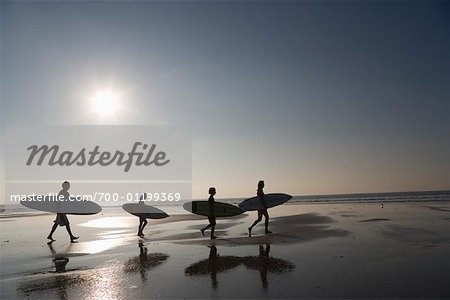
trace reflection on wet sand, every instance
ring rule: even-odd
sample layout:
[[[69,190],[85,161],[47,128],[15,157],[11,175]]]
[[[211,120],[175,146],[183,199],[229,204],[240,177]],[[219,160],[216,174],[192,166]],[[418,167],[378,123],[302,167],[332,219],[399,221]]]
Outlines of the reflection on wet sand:
[[[185,274],[191,276],[210,275],[211,279],[211,284],[214,289],[218,287],[217,273],[225,272],[230,270],[240,265],[241,263],[240,257],[232,256],[220,256],[217,251],[217,249],[213,244],[210,248],[209,258],[200,261],[190,266],[185,269]]]
[[[259,256],[247,256],[242,258],[242,264],[248,269],[259,271],[262,285],[264,289],[268,288],[268,284],[267,273],[280,274],[280,273],[289,272],[295,269],[295,265],[288,261],[282,259],[270,257],[269,254],[270,250],[270,246],[268,243],[264,249],[264,245],[259,245]]]
[[[67,288],[72,286],[81,285],[89,285],[89,280],[79,276],[67,276],[63,274],[58,275],[50,277],[27,281],[23,282],[19,287],[19,291],[28,296],[34,293],[45,293],[49,291],[54,291],[59,299],[68,299],[68,295]],[[47,244],[50,250],[52,254],[52,260],[56,270],[50,273],[66,273],[66,265],[68,264],[69,260],[65,252],[58,252],[54,249],[52,241]]]
[[[72,255],[93,254],[103,252],[110,249],[126,244],[127,240],[123,238],[108,238],[110,239],[97,240],[85,242],[81,242],[74,244],[70,244],[70,251]]]
[[[159,253],[154,253],[148,254],[148,249],[144,245],[142,241],[139,241],[138,246],[140,250],[139,256],[132,258],[125,262],[124,269],[125,273],[130,273],[139,272],[141,276],[142,281],[146,281],[147,279],[146,275],[146,271],[156,267],[163,263],[169,257],[167,254]]]
[[[278,274],[295,270],[295,265],[288,261],[282,259],[269,257],[270,245],[262,246],[264,245],[259,245],[259,256],[247,256],[243,257],[233,256],[220,256],[215,245],[210,246],[209,258],[200,261],[191,265],[185,269],[185,275],[192,276],[210,275],[212,288],[216,289],[218,285],[217,273],[225,272],[242,265],[249,269],[259,271],[262,285],[264,289],[268,288],[268,284],[267,273]]]
[[[28,298],[39,295],[52,293],[53,291],[56,295],[56,299],[68,299],[68,289],[78,286],[81,287],[85,287],[91,285],[92,281],[88,278],[81,276],[59,275],[51,277],[33,280],[28,281],[21,283],[18,290]],[[53,298],[53,296],[49,298]]]
[[[69,261],[69,258],[65,256],[59,254],[55,251],[53,247],[52,242],[48,242],[50,243],[47,243],[54,258],[53,257],[53,261],[55,265],[55,271],[58,273],[62,273],[66,272],[66,266]]]

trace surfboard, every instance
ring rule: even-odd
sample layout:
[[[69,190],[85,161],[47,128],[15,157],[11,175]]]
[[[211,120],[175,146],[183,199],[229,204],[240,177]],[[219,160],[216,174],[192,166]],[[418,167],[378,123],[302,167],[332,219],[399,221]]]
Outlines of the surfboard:
[[[271,194],[266,194],[264,195],[264,199],[266,206],[266,208],[269,208],[277,206],[286,202],[292,198],[292,196],[286,194],[280,193],[269,193]],[[264,209],[263,203],[262,203],[260,198],[256,196],[245,200],[238,205],[242,210],[246,211],[259,210]]]
[[[28,208],[34,209],[36,210],[54,213],[62,213],[74,215],[92,215],[101,212],[101,207],[97,204],[91,201],[58,201],[54,197],[44,196],[46,197],[38,196],[29,197],[25,200],[21,200],[20,204]]]
[[[184,204],[183,207],[186,210],[192,213],[209,217],[211,216],[220,217],[229,217],[238,215],[244,213],[244,211],[238,207],[227,203],[218,202],[214,202],[213,209],[213,216],[211,213],[211,209],[209,201],[192,201]]]
[[[157,208],[152,206],[146,205],[142,202],[138,203],[127,203],[122,205],[122,208],[127,212],[138,217],[142,217],[150,219],[160,219],[168,217],[169,215],[163,211]]]

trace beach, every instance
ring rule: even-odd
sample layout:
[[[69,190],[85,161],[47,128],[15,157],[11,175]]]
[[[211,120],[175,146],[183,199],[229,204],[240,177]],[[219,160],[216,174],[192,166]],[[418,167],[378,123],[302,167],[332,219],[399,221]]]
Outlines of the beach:
[[[450,275],[450,201],[427,202],[378,203],[290,203],[269,209],[271,234],[265,235],[263,221],[254,228],[252,237],[248,237],[247,229],[256,218],[256,211],[235,217],[217,219],[216,241],[202,236],[200,230],[207,222],[206,218],[180,211],[166,219],[150,220],[144,238],[136,237],[138,218],[126,213],[119,207],[105,208],[100,214],[85,216],[69,216],[73,233],[80,236],[78,243],[71,244],[65,228],[59,227],[53,237],[57,240],[48,246],[46,238],[55,218],[53,214],[1,215],[1,298],[113,299],[168,298],[411,298],[450,298],[448,279]]]

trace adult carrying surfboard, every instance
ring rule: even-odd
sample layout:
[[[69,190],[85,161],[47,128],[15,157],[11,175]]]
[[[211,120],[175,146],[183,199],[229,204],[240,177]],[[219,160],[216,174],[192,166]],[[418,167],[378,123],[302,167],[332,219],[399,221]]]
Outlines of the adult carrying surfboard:
[[[216,217],[229,217],[238,215],[244,213],[244,211],[238,207],[227,203],[217,202],[215,201],[214,196],[216,194],[216,190],[214,187],[210,187],[208,191],[210,195],[208,201],[193,201],[185,203],[183,206],[184,209],[192,213],[208,217],[209,224],[201,230],[203,237],[205,230],[211,228],[211,239],[215,239],[214,233],[216,222]]]
[[[216,190],[214,187],[210,187],[209,189],[209,193],[210,195],[208,201],[210,205],[210,207],[211,215],[209,216],[208,217],[209,224],[203,228],[201,230],[202,235],[205,236],[204,232],[209,228],[211,228],[211,234],[210,238],[212,239],[216,239],[217,238],[214,234],[215,227],[216,223],[216,219],[214,213],[214,200],[215,202],[214,195],[216,194]]]
[[[273,233],[268,229],[269,219],[269,215],[267,209],[281,204],[287,201],[293,197],[286,194],[276,193],[278,194],[264,194],[263,187],[264,189],[265,184],[263,180],[260,180],[258,183],[257,196],[243,201],[238,206],[245,211],[258,210],[258,218],[254,222],[248,229],[250,238],[253,227],[261,221],[263,215],[265,218],[265,234]]]
[[[248,229],[249,235],[250,238],[251,236],[251,232],[254,226],[259,223],[262,219],[263,214],[265,218],[265,234],[267,234],[272,233],[272,232],[268,230],[269,220],[269,216],[267,210],[266,203],[265,205],[264,193],[263,189],[265,185],[264,181],[260,180],[258,183],[257,196],[262,204],[262,208],[258,210],[258,218],[254,222]]]

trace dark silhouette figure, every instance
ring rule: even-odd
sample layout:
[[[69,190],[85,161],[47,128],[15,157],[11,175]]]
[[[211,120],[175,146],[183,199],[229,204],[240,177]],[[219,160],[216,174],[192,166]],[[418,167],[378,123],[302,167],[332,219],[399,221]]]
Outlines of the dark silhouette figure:
[[[209,228],[211,228],[211,239],[215,239],[218,237],[214,236],[214,232],[216,223],[216,219],[214,215],[214,195],[216,194],[216,190],[214,187],[210,187],[209,190],[209,192],[210,196],[208,200],[210,205],[210,212],[211,216],[208,217],[209,223],[207,226],[202,229],[201,230],[202,235],[205,236],[204,231],[208,229]]]
[[[218,283],[217,274],[219,273],[228,271],[235,268],[241,264],[241,258],[234,256],[220,256],[218,253],[217,248],[213,245],[209,246],[210,247],[209,258],[205,259],[191,265],[185,269],[185,274],[191,276],[205,276],[209,275],[211,279],[211,285],[214,290],[218,287]]]
[[[58,273],[65,273],[66,271],[66,266],[69,262],[69,258],[65,256],[58,254],[54,249],[52,245],[52,241],[51,241],[47,243],[47,244],[53,256],[53,260],[55,267],[55,272]],[[58,277],[55,277],[54,285],[57,289],[58,297],[60,299],[68,299],[67,288],[66,290],[67,285],[64,279],[61,279],[60,276],[56,276]]]
[[[210,270],[211,284],[213,288],[214,289],[216,289],[218,286],[217,275],[218,268],[217,267],[217,258],[218,256],[217,249],[215,246],[211,246],[210,251],[209,258],[210,266]]]
[[[147,260],[148,250],[146,246],[145,248],[142,241],[139,241],[138,246],[140,249],[139,259],[140,265],[139,271],[141,276],[142,281],[146,281],[147,280],[146,276],[145,267],[147,263]]]
[[[280,274],[293,271],[295,269],[295,265],[288,261],[282,259],[269,257],[270,245],[267,244],[265,249],[263,245],[259,246],[259,256],[247,256],[243,257],[233,256],[223,256],[219,255],[217,249],[214,245],[208,246],[210,247],[209,258],[201,260],[185,268],[185,275],[190,276],[210,276],[212,289],[216,289],[218,286],[218,273],[221,273],[229,271],[241,265],[250,270],[259,271],[261,282],[264,289],[268,288],[269,285],[267,275],[270,274]]]
[[[265,234],[267,234],[272,233],[272,232],[268,230],[269,221],[269,217],[264,197],[264,193],[263,189],[265,185],[263,180],[260,180],[258,183],[257,195],[260,199],[263,205],[264,209],[258,210],[258,218],[248,229],[249,233],[249,237],[251,237],[251,232],[254,226],[259,223],[262,219],[263,214],[265,218]]]
[[[267,277],[267,273],[275,274],[279,274],[292,271],[295,269],[295,265],[288,261],[282,259],[274,258],[269,256],[270,249],[270,245],[268,243],[264,249],[264,245],[259,245],[259,256],[248,256],[242,258],[243,265],[248,269],[259,271],[261,283],[263,288],[266,289],[268,288],[269,284]]]
[[[54,224],[47,238],[48,239],[52,242],[55,241],[52,237],[58,226],[65,226],[67,231],[69,234],[71,241],[71,243],[75,243],[76,241],[79,237],[73,235],[71,231],[70,224],[66,214],[64,213],[57,213],[56,218],[54,221]],[[58,197],[63,196],[65,201],[68,201],[70,196],[68,192],[70,188],[70,182],[66,181],[62,183],[62,187],[63,189],[58,193]]]
[[[148,222],[146,218],[142,216],[139,216],[139,224],[138,231],[137,235],[141,237],[144,237],[144,235],[143,231]],[[138,204],[141,205],[145,205],[144,200],[147,199],[147,194],[145,193],[144,192],[142,196],[141,194],[140,200]]]
[[[270,245],[268,244],[267,244],[265,250],[262,244],[259,246],[259,250],[260,268],[260,277],[263,288],[266,289],[268,288],[267,271],[267,267],[270,249]]]
[[[52,245],[52,241],[51,241],[47,243],[54,258],[53,257],[53,261],[55,265],[55,270],[57,273],[61,273],[66,272],[66,266],[69,261],[69,258],[58,254],[54,249]]]
[[[143,282],[147,281],[147,274],[146,276],[147,271],[158,266],[168,259],[169,256],[165,254],[161,253],[154,253],[148,254],[148,249],[144,245],[143,241],[139,241],[138,246],[140,250],[139,256],[132,258],[125,262],[124,269],[125,273],[130,273],[139,272]]]

